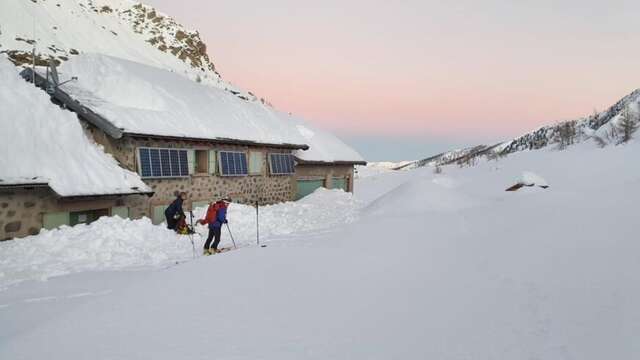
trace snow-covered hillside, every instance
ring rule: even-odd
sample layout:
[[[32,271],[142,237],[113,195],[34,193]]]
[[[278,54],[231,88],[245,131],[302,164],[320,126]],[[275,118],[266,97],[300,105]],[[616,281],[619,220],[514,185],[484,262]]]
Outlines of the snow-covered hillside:
[[[511,140],[496,144],[488,145],[479,145],[445,152],[407,164],[401,168],[406,169],[428,166],[435,166],[452,164],[469,165],[475,165],[482,158],[495,158],[526,150],[535,150],[550,147],[562,148],[583,142],[595,142],[604,146],[619,142],[620,123],[624,112],[629,110],[629,115],[636,123],[640,123],[640,89],[637,89],[604,111],[574,120],[560,122],[553,125],[545,126]]]
[[[198,32],[186,29],[169,16],[157,11],[152,7],[129,0],[4,0],[0,2],[0,53],[6,53],[18,66],[32,63],[32,48],[36,46],[36,65],[46,65],[50,56],[58,63],[62,63],[82,53],[99,53],[121,58],[173,71],[207,84],[229,90],[243,99],[256,100],[254,96],[222,80],[207,53],[207,49]]]
[[[131,272],[83,272],[39,282],[23,282],[0,293],[0,358],[15,359],[123,358],[184,359],[215,358],[250,359],[348,358],[353,359],[635,359],[639,357],[640,315],[640,247],[635,210],[640,193],[640,167],[633,165],[640,146],[638,142],[601,149],[586,142],[559,152],[549,149],[516,153],[497,162],[481,161],[474,167],[446,167],[439,175],[427,168],[389,172],[358,179],[354,200],[342,198],[337,191],[314,194],[322,202],[297,208],[293,204],[267,209],[261,223],[267,229],[288,229],[280,233],[267,231],[263,240],[269,247],[245,246],[236,251],[189,261],[166,268]],[[36,236],[39,251],[26,255],[0,248],[1,256],[34,256],[31,268],[64,269],[75,253],[79,262],[93,245],[106,257],[112,245],[124,248],[140,241],[134,233],[129,242],[126,232],[111,230],[120,241],[95,241],[87,230],[84,242],[75,237],[62,244]],[[228,216],[234,234],[246,245],[252,243],[254,211],[237,209]],[[77,248],[63,260],[38,255],[71,244]],[[515,182],[534,179],[550,187],[525,187],[516,192],[503,191]],[[189,259],[190,243],[184,239],[177,259]],[[150,246],[172,249],[176,242],[149,240]],[[145,252],[130,251],[128,256],[141,256]],[[1,270],[4,277],[17,274]],[[223,243],[230,244],[225,231]],[[312,219],[317,226],[307,227]],[[100,262],[91,270],[100,270]]]

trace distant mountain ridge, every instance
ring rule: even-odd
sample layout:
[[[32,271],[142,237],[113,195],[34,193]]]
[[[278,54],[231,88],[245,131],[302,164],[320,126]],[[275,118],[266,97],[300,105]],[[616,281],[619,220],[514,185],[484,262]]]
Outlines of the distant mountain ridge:
[[[640,113],[640,88],[632,92],[604,111],[593,115],[575,120],[564,121],[553,125],[545,126],[511,140],[490,145],[478,145],[441,153],[397,167],[396,170],[428,166],[438,166],[454,164],[465,165],[473,165],[480,157],[494,158],[508,155],[520,151],[540,149],[551,146],[566,146],[596,138],[600,141],[605,142],[610,133],[617,125],[624,110],[630,108],[637,118]],[[570,143],[564,144],[565,140]]]

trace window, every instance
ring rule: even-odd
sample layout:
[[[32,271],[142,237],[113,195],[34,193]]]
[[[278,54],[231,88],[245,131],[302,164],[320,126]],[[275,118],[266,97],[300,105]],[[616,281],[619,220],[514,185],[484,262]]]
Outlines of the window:
[[[109,216],[109,209],[97,209],[95,210],[89,210],[73,212],[70,212],[70,226],[74,226],[81,223],[85,224],[89,224],[97,220],[103,216]]]
[[[208,171],[209,159],[209,154],[208,150],[195,150],[195,161],[196,159],[195,168],[195,173],[207,173]]]
[[[251,151],[249,154],[249,174],[254,175],[261,175],[263,171],[263,153],[258,151]]]
[[[238,152],[220,151],[219,154],[220,174],[223,176],[244,176],[248,175],[247,162],[247,157],[246,153],[242,152]]]
[[[189,158],[187,150],[175,149],[143,148],[139,148],[139,170],[141,177],[146,178],[177,177],[185,177],[189,175]]]
[[[286,175],[295,173],[294,166],[294,159],[292,154],[270,154],[270,168],[271,174],[276,175]]]
[[[209,164],[209,173],[211,174],[215,174],[216,172],[217,167],[216,166],[216,154],[215,150],[209,150],[209,158],[208,156]]]

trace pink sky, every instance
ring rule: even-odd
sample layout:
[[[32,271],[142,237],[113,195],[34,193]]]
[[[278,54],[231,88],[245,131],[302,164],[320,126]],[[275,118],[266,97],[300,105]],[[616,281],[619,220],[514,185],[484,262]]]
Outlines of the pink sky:
[[[211,57],[224,78],[271,101],[277,108],[304,116],[319,125],[345,135],[383,135],[497,139],[516,135],[544,124],[590,114],[594,108],[602,110],[640,85],[640,1],[532,1],[527,3],[510,1],[456,1],[454,5],[444,1],[324,1],[313,4],[290,0],[228,2],[149,0],[150,4],[173,16],[188,27],[199,30],[207,43]]]

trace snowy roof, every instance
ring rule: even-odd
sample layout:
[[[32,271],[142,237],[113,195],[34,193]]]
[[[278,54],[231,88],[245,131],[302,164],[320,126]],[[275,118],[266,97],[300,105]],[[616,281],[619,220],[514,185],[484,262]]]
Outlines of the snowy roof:
[[[74,196],[143,193],[152,191],[141,180],[137,174],[121,168],[113,157],[107,154],[87,137],[75,114],[65,111],[50,102],[48,95],[20,78],[14,65],[4,56],[0,56],[0,158],[0,186],[13,185],[47,185],[60,196]]]
[[[82,54],[63,64],[60,70],[60,80],[65,81],[77,76],[76,80],[63,85],[59,88],[126,134],[133,134],[218,140],[234,140],[276,145],[293,145],[298,148],[306,148],[305,140],[296,129],[271,108],[260,103],[244,101],[224,90],[195,82],[179,74],[131,61],[98,54]]]
[[[296,151],[295,156],[300,160],[304,162],[314,162],[333,163],[338,162],[360,164],[366,163],[361,155],[334,135],[326,131],[321,130],[310,125],[301,118],[287,114],[280,115],[291,123],[304,139],[305,143],[309,145],[309,149],[305,151]]]

